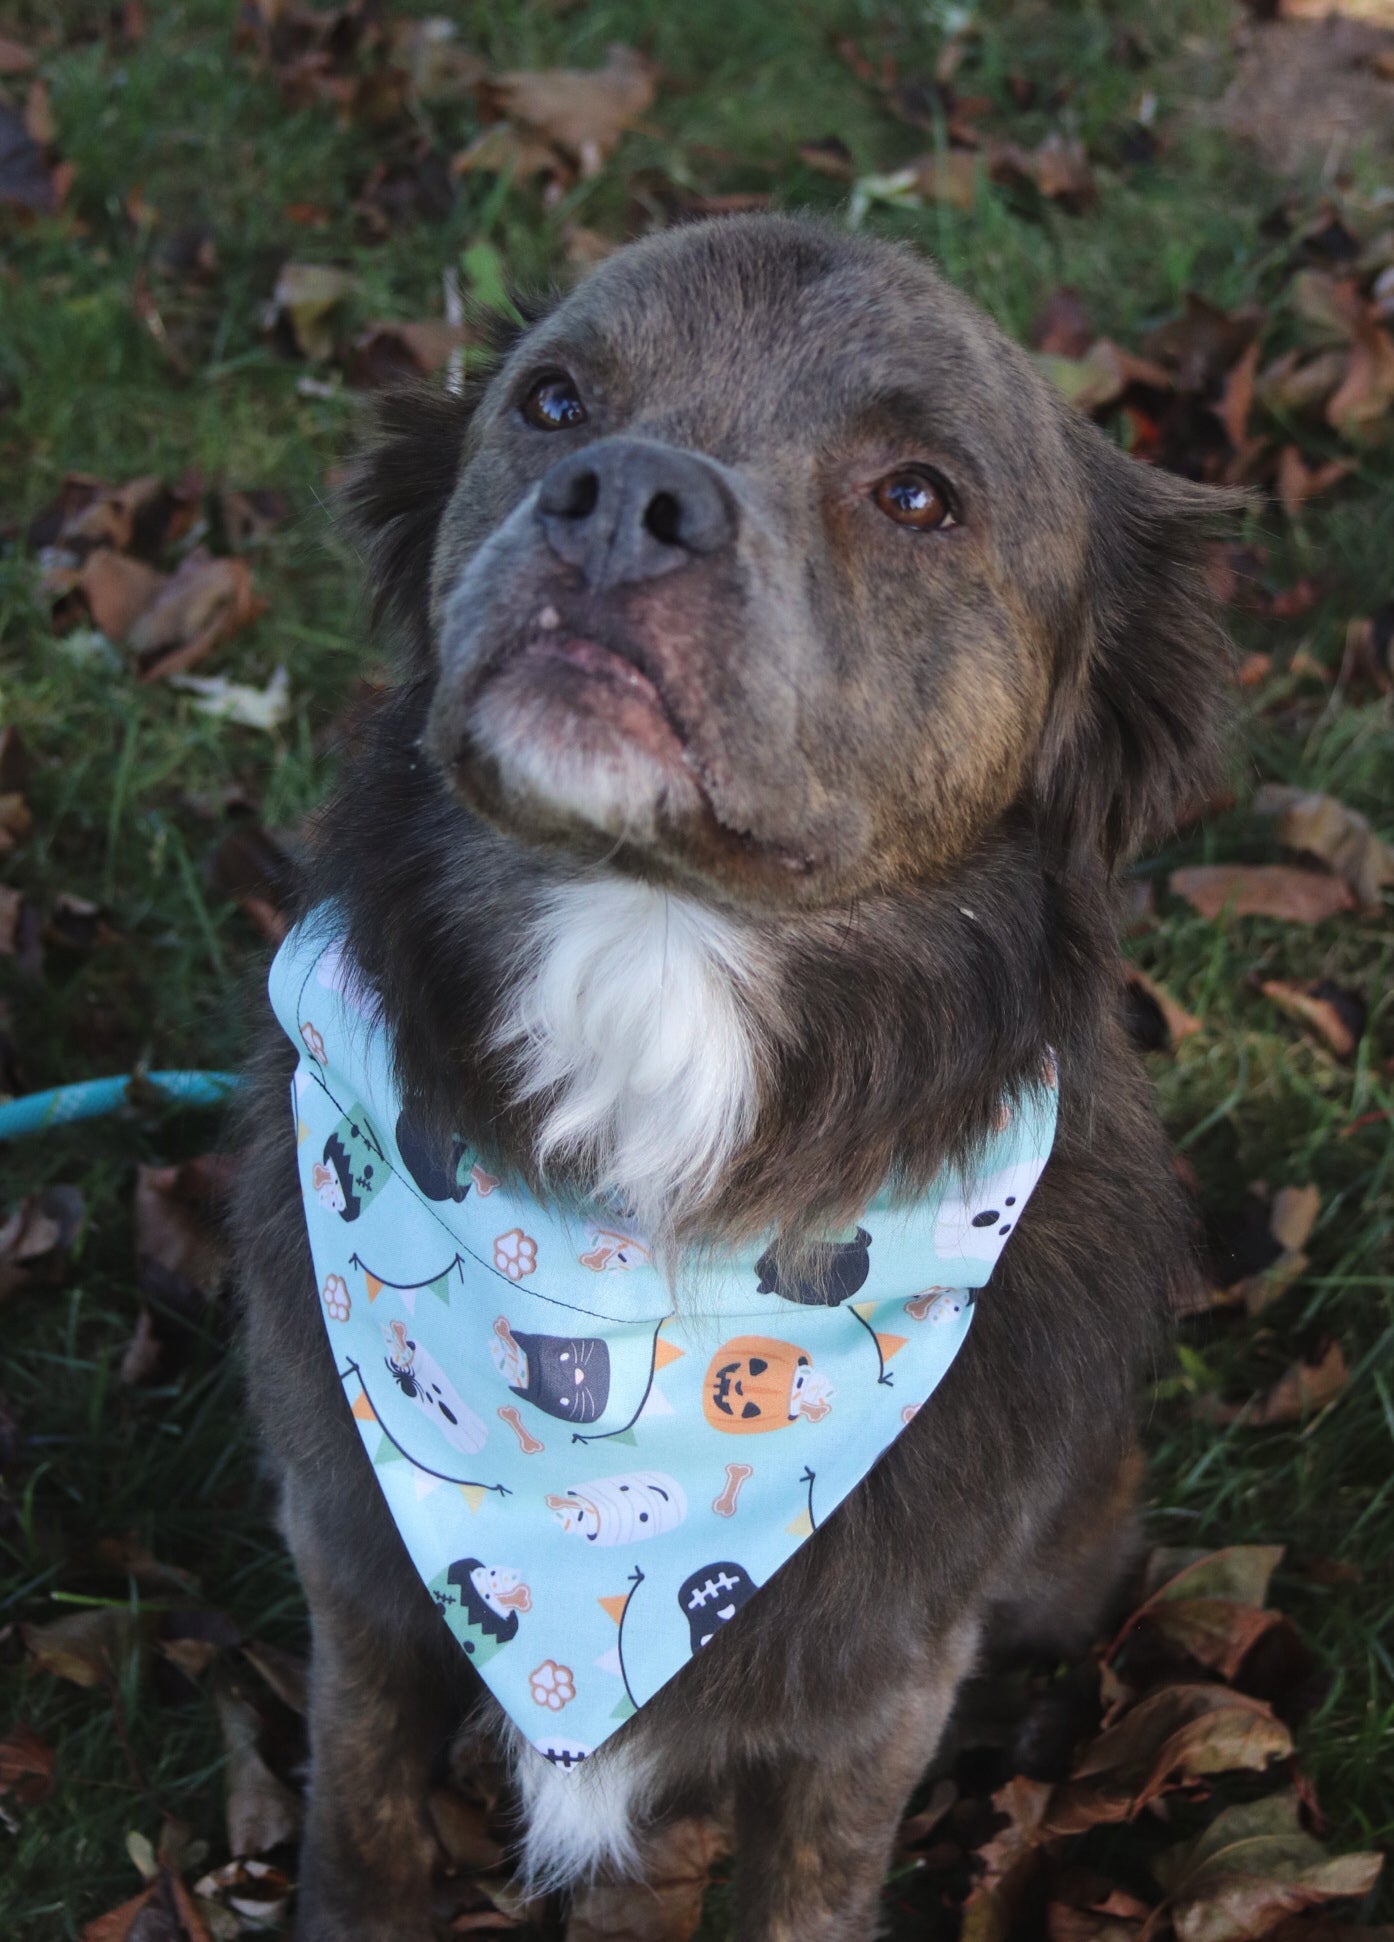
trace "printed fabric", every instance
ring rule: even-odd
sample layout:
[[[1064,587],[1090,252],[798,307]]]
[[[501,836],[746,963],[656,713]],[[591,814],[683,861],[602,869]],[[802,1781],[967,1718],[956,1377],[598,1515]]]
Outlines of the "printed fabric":
[[[675,1293],[639,1234],[614,1210],[547,1204],[489,1174],[461,1139],[437,1151],[398,1097],[389,1035],[325,908],[290,933],[271,969],[271,1003],[300,1054],[292,1096],[307,1227],[329,1343],[377,1485],[445,1622],[524,1737],[559,1768],[574,1768],[697,1654],[833,1511],[932,1396],[966,1337],[975,1304],[1047,1161],[1057,1118],[1054,1068],[1001,1123],[973,1178],[947,1176],[910,1206],[878,1197],[846,1234],[818,1244],[808,1273],[788,1276],[769,1246],[703,1263]]]

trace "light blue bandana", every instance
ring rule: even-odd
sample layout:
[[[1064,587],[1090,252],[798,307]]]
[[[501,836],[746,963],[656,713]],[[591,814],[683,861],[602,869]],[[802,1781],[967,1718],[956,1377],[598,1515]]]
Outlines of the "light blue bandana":
[[[416,1567],[455,1636],[525,1737],[556,1766],[574,1767],[701,1650],[852,1490],[939,1385],[966,1336],[975,1303],[1047,1160],[1057,1119],[1054,1070],[999,1127],[974,1179],[946,1178],[910,1207],[876,1198],[847,1237],[827,1243],[817,1278],[786,1284],[769,1249],[723,1256],[674,1296],[640,1236],[612,1212],[546,1205],[488,1174],[459,1140],[445,1153],[429,1149],[397,1095],[388,1035],[336,932],[333,913],[321,909],[288,936],[270,973],[271,1002],[301,1054],[292,1092],[307,1226],[329,1341],[376,1480]]]

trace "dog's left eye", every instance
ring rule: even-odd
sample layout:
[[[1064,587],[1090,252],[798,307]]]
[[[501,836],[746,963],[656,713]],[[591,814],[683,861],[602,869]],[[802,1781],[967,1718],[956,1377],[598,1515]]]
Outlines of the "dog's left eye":
[[[563,373],[551,373],[536,381],[523,399],[521,406],[522,416],[535,428],[547,431],[567,429],[585,422],[588,414],[573,381]]]
[[[945,482],[927,468],[907,467],[887,475],[873,487],[872,497],[879,510],[898,524],[920,531],[943,530],[958,524],[950,492]]]

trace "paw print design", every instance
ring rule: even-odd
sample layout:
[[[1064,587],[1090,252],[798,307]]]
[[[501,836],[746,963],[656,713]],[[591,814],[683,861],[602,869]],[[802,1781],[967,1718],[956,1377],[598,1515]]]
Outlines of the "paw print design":
[[[322,1065],[327,1065],[327,1055],[324,1038],[318,1028],[310,1020],[301,1025],[301,1036],[310,1055]]]
[[[548,1659],[530,1673],[529,1678],[533,1702],[557,1713],[575,1697],[574,1676],[570,1668]]]
[[[349,1289],[343,1277],[337,1274],[330,1274],[325,1281],[321,1294],[327,1315],[334,1321],[343,1322],[348,1320],[351,1310],[351,1299]]]
[[[537,1243],[520,1228],[515,1228],[496,1238],[494,1245],[494,1263],[497,1269],[515,1283],[535,1271],[537,1264]]]

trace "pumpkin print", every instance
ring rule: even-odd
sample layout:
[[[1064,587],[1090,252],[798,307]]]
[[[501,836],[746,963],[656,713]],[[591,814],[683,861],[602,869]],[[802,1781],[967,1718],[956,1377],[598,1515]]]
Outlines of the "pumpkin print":
[[[746,1336],[731,1339],[712,1357],[703,1386],[705,1419],[716,1429],[738,1434],[755,1433],[787,1427],[803,1415],[815,1423],[828,1415],[833,1392],[828,1378],[813,1368],[808,1353],[795,1345],[773,1338]]]

